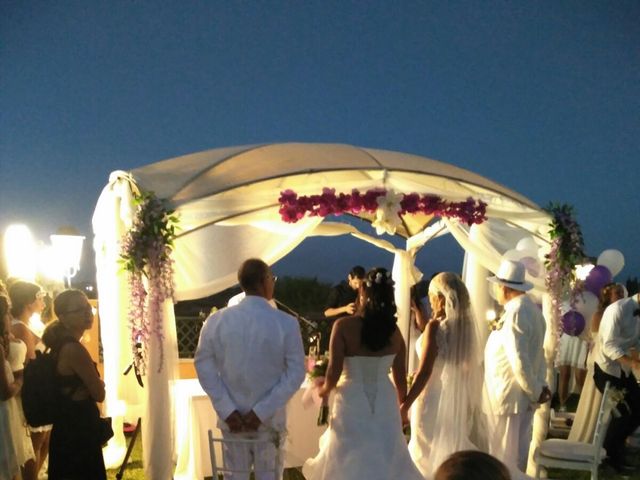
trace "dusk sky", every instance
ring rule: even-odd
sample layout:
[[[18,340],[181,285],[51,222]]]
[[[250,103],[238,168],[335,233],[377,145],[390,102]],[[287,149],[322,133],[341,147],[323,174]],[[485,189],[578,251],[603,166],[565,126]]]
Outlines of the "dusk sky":
[[[353,2],[344,1],[262,2],[210,1],[0,1],[0,233],[12,222],[26,223],[43,242],[62,225],[72,225],[91,239],[90,219],[97,199],[112,170],[127,170],[168,158],[217,147],[287,141],[341,143],[418,154],[465,168],[509,187],[543,207],[551,201],[573,204],[583,230],[587,252],[594,257],[607,248],[620,249],[627,261],[617,280],[640,276],[640,2],[635,1]],[[276,266],[276,273],[314,276],[331,281],[342,277],[353,263],[391,265],[391,256],[353,240],[309,240]],[[434,270],[461,269],[461,252],[451,239],[437,241],[421,253],[419,264],[427,276]],[[90,240],[85,251],[85,262],[90,260]]]

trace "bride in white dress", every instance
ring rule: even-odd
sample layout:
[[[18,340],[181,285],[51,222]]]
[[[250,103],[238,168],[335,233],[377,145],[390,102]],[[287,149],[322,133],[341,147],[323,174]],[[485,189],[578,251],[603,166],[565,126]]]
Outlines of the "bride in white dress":
[[[477,326],[472,313],[468,290],[458,275],[445,271],[434,277],[429,284],[429,298],[433,314],[416,345],[420,359],[420,364],[409,393],[401,408],[403,419],[407,416],[411,404],[411,439],[409,445],[411,456],[425,478],[432,478],[439,465],[453,453],[462,450],[486,450],[487,442],[485,418],[481,411],[483,383],[482,357]]]
[[[379,267],[368,272],[364,282],[364,303],[358,315],[341,318],[333,326],[330,343],[330,358],[325,381],[320,390],[321,397],[327,399],[331,391],[335,389],[329,427],[320,439],[320,452],[315,458],[307,460],[302,468],[306,480],[388,480],[394,478],[406,480],[423,480],[410,457],[402,430],[399,404],[406,393],[405,343],[396,325],[393,283],[389,272]],[[388,375],[392,371],[395,388]]]

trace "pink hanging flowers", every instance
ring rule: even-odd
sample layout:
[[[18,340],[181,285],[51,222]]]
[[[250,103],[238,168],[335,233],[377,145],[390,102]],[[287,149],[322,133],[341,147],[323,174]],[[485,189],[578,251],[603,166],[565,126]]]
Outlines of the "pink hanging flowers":
[[[145,375],[148,362],[149,343],[154,335],[159,343],[160,357],[158,372],[163,368],[163,349],[162,306],[165,300],[172,299],[174,294],[172,248],[176,236],[175,232],[178,219],[166,206],[164,201],[159,199],[151,192],[142,192],[138,195],[134,195],[135,217],[131,228],[123,237],[121,251],[121,262],[128,275],[131,298],[128,315],[131,331],[131,344],[134,357],[134,364],[141,375]]]
[[[372,189],[362,193],[355,188],[351,193],[335,193],[335,189],[324,187],[321,195],[300,196],[291,189],[281,192],[279,199],[280,208],[279,212],[283,221],[289,223],[295,223],[306,215],[324,217],[331,215],[352,214],[356,215],[362,212],[374,214],[382,207],[378,197],[387,197],[394,192],[383,189]],[[387,218],[390,213],[399,216],[406,214],[413,214],[422,213],[439,217],[455,218],[469,225],[483,223],[486,219],[486,203],[469,197],[466,201],[459,202],[447,201],[436,195],[410,193],[408,194],[398,194],[401,198],[397,209],[386,208],[384,213]]]

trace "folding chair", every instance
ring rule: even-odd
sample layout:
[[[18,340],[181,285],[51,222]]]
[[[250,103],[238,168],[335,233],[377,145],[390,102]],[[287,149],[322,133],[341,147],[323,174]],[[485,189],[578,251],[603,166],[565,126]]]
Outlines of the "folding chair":
[[[229,474],[239,474],[241,479],[243,475],[247,479],[252,471],[255,475],[265,473],[269,473],[273,474],[274,478],[279,479],[280,471],[280,436],[278,432],[274,431],[270,431],[268,437],[253,438],[249,436],[230,439],[228,438],[214,437],[212,430],[208,429],[208,434],[209,448],[212,470],[213,480],[218,480],[220,474],[224,479]],[[224,452],[225,446],[241,449],[245,449],[246,454],[252,459],[249,468],[231,467],[226,464],[224,458]],[[265,447],[269,445],[276,445],[275,454],[272,460],[266,468],[262,469],[255,469],[253,462],[253,457],[250,453],[254,448]]]
[[[533,454],[536,465],[535,479],[540,479],[541,466],[575,470],[591,471],[591,480],[597,480],[599,464],[606,455],[606,450],[602,447],[610,419],[612,407],[609,397],[613,394],[613,390],[607,381],[601,400],[593,439],[591,443],[571,441],[563,439],[548,439],[543,441]]]

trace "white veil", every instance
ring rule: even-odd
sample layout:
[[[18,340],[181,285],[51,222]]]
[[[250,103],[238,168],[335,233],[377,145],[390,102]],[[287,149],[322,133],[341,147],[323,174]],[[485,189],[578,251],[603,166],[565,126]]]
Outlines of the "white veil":
[[[429,293],[442,296],[445,301],[445,318],[441,321],[437,338],[438,352],[433,374],[440,375],[442,388],[435,415],[437,420],[433,426],[432,448],[429,463],[433,472],[448,456],[457,451],[471,449],[488,450],[488,444],[486,418],[482,412],[482,401],[484,380],[483,369],[483,354],[480,344],[480,337],[471,306],[468,291],[458,275],[445,271],[433,278],[429,286]]]

